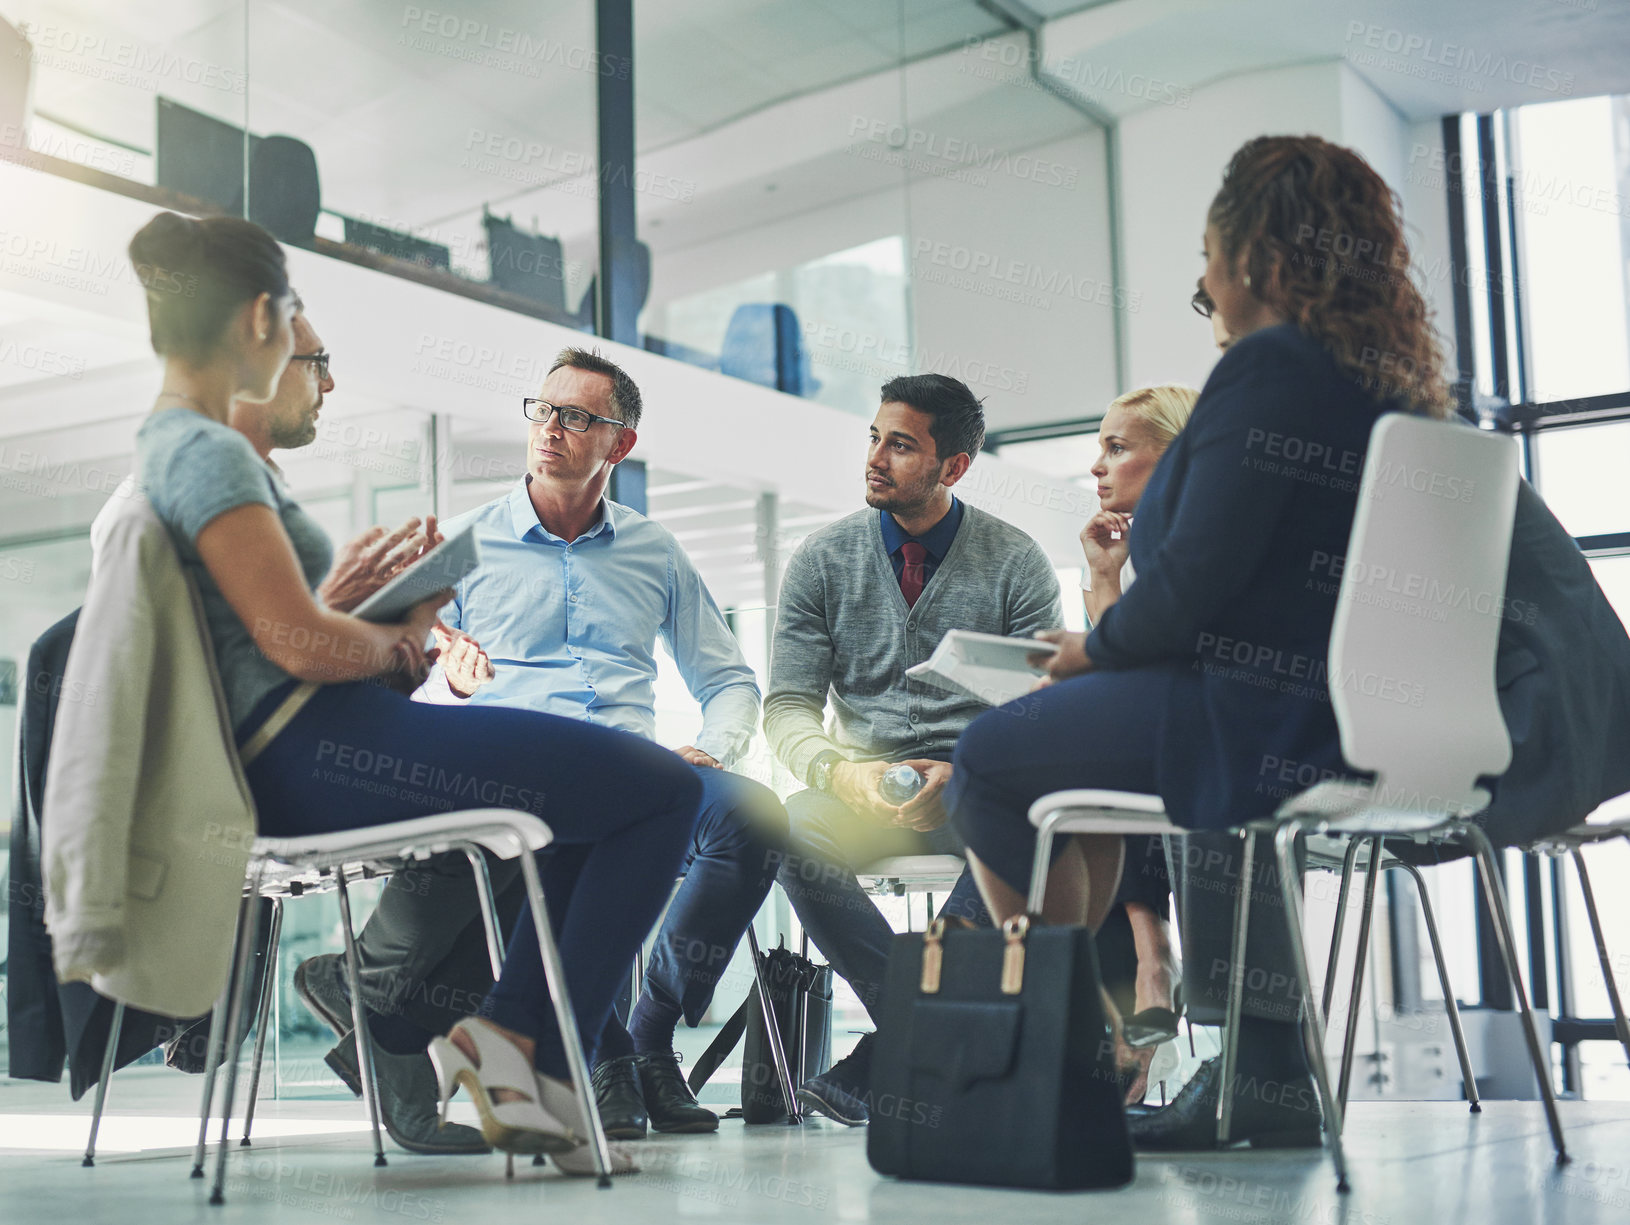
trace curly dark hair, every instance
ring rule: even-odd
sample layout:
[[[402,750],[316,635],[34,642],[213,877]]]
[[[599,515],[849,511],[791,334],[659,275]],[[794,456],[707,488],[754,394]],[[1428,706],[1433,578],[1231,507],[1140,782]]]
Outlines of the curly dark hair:
[[[1208,213],[1230,267],[1244,254],[1253,294],[1322,344],[1340,366],[1379,398],[1400,398],[1410,410],[1440,418],[1452,413],[1453,401],[1443,375],[1444,354],[1426,302],[1410,276],[1410,259],[1397,195],[1357,152],[1313,136],[1266,136],[1247,141],[1233,156]]]

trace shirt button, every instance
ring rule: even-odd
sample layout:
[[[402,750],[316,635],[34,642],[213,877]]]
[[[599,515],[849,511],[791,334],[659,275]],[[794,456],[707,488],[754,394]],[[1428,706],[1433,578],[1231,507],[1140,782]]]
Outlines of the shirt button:
[[[569,598],[571,602],[575,603],[579,598],[575,595],[571,595]]]

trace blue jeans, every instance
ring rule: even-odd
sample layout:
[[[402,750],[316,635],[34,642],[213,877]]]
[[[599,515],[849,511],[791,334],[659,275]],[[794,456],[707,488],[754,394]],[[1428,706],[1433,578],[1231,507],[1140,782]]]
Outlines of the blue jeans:
[[[805,930],[839,975],[846,980],[876,1022],[890,948],[895,932],[855,877],[855,871],[880,858],[902,855],[964,854],[963,842],[948,824],[928,833],[883,826],[860,816],[832,796],[808,789],[789,797],[786,806],[791,828],[789,852],[778,876]],[[969,873],[965,868],[939,913],[990,926],[990,920]]]
[[[679,1018],[694,1028],[706,1012],[718,982],[743,936],[771,889],[784,856],[787,814],[772,790],[750,779],[711,767],[693,767],[703,787],[695,831],[680,870],[684,876],[658,932],[639,999],[625,1031],[613,1015],[601,1037],[599,1056],[604,1059],[653,1048],[668,1049]]]

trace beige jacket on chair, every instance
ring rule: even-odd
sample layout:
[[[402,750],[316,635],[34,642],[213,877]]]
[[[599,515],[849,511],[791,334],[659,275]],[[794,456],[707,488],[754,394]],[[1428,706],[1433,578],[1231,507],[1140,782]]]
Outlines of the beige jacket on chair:
[[[105,996],[154,1013],[187,1018],[210,1011],[227,981],[246,863],[256,828],[255,808],[239,761],[198,593],[183,569],[168,530],[129,480],[94,520],[92,578],[67,662],[45,787],[41,827],[47,922],[59,981],[84,980]]]

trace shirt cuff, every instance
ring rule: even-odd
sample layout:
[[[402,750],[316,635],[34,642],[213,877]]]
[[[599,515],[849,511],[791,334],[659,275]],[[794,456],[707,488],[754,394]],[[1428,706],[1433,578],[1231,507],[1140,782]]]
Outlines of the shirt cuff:
[[[469,700],[452,693],[444,670],[438,662],[432,669],[425,681],[412,695],[412,700],[430,704],[452,706],[465,705]]]
[[[727,770],[744,753],[750,741],[750,735],[735,733],[712,732],[705,730],[696,737],[694,748],[716,759]]]

